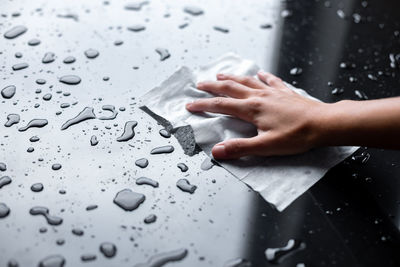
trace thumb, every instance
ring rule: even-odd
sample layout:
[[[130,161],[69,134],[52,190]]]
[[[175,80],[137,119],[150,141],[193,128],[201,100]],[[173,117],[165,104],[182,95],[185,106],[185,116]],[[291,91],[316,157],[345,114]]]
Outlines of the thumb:
[[[231,139],[217,144],[213,147],[212,152],[214,159],[234,159],[239,158],[244,156],[260,154],[261,144],[259,135],[251,138],[243,138]]]

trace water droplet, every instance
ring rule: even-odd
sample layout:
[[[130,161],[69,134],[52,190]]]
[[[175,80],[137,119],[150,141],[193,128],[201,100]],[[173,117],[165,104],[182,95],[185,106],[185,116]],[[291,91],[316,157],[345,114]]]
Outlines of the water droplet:
[[[125,123],[124,130],[123,134],[119,137],[117,139],[118,142],[122,142],[127,141],[131,139],[135,136],[134,128],[137,126],[137,122],[135,121],[129,121]]]
[[[146,158],[143,158],[139,159],[135,161],[135,165],[141,168],[145,168],[147,167],[149,163],[147,159]]]
[[[60,246],[65,244],[65,240],[61,238],[60,238],[56,240],[56,244]]]
[[[84,231],[82,229],[78,228],[73,228],[71,232],[73,232],[71,233],[77,236],[82,236],[84,235]]]
[[[193,16],[198,16],[204,14],[204,12],[201,8],[194,6],[185,6],[184,8],[184,12],[185,12]]]
[[[129,31],[138,32],[145,30],[146,28],[145,26],[140,24],[137,24],[135,25],[130,26],[127,28]]]
[[[117,46],[119,46],[123,44],[124,42],[121,40],[116,40],[115,42],[114,40],[114,45]]]
[[[115,119],[118,113],[115,108],[115,106],[111,105],[103,105],[102,108],[102,110],[109,111],[113,113],[108,117],[105,117],[105,116],[98,118],[101,120],[110,120]]]
[[[14,65],[13,64],[12,68],[14,71],[21,70],[26,68],[29,67],[29,64],[25,63],[19,63]]]
[[[350,158],[355,162],[356,162],[360,164],[365,164],[370,158],[370,154],[367,152],[365,151],[360,154],[358,155],[354,155]]]
[[[36,142],[40,140],[41,139],[37,136],[33,136],[29,139],[31,143],[32,142]]]
[[[52,170],[60,170],[62,167],[62,165],[58,163],[56,163],[52,165]]]
[[[90,140],[91,146],[96,146],[98,144],[98,140],[96,135],[92,135]]]
[[[41,227],[39,230],[40,233],[46,233],[47,232],[47,228],[45,227]]]
[[[77,124],[83,121],[96,118],[95,114],[94,113],[94,109],[91,107],[85,107],[77,116],[67,121],[61,126],[61,130],[65,130],[66,129],[73,125]]]
[[[337,11],[337,16],[338,14],[339,18],[344,19],[347,17],[343,10],[339,9]]]
[[[145,216],[144,223],[148,224],[153,223],[156,221],[157,217],[155,214],[152,214],[148,215],[146,218]]]
[[[66,76],[62,76],[59,80],[61,82],[65,84],[72,85],[76,85],[80,83],[81,82],[81,78],[79,76],[73,75],[64,75]]]
[[[268,23],[263,23],[265,24],[261,24],[260,27],[262,29],[268,29],[272,28],[272,25]]]
[[[55,61],[55,54],[52,52],[46,52],[43,58],[42,59],[42,63],[47,64],[52,62]]]
[[[18,262],[14,259],[10,259],[7,264],[7,267],[19,267],[19,266]]]
[[[293,14],[294,13],[290,10],[284,9],[286,10],[282,10],[280,15],[281,15],[282,18],[288,18],[292,16]]]
[[[65,264],[65,258],[60,255],[53,255],[49,256],[39,262],[39,267],[63,267]]]
[[[368,97],[363,91],[359,90],[355,90],[354,92],[357,97],[361,100],[368,100]]]
[[[81,255],[81,260],[85,262],[89,261],[93,261],[96,260],[97,256],[94,254],[83,254],[85,255]]]
[[[157,188],[159,185],[160,184],[156,181],[150,178],[145,177],[141,177],[137,179],[136,180],[136,184],[139,185],[149,185],[155,188]]]
[[[31,186],[31,190],[34,192],[41,192],[44,188],[43,184],[41,183],[36,183]]]
[[[33,147],[29,147],[27,150],[28,153],[32,153],[34,150],[34,148]]]
[[[177,187],[183,191],[186,192],[193,194],[197,188],[197,186],[193,185],[191,185],[189,181],[186,179],[179,179],[176,184]]]
[[[208,157],[206,158],[205,158],[200,167],[201,169],[205,171],[209,170],[215,165],[212,159]]]
[[[171,137],[171,133],[167,130],[165,129],[161,129],[159,132],[160,135],[165,138],[169,138]]]
[[[61,103],[60,106],[60,108],[64,108],[62,109],[70,107],[70,104],[68,103]]]
[[[148,4],[148,1],[144,1],[140,2],[134,2],[126,4],[124,8],[127,10],[140,11],[142,7],[146,4]]]
[[[105,257],[110,258],[114,257],[116,254],[117,250],[116,246],[112,243],[108,242],[105,242],[100,245],[100,251]]]
[[[132,191],[132,190],[128,189],[124,189],[119,192],[116,195],[113,201],[114,203],[126,211],[132,211],[139,207],[139,205],[145,201],[145,195],[138,193]]]
[[[12,98],[15,94],[16,90],[16,87],[13,85],[9,85],[2,89],[1,94],[3,98],[8,99]]]
[[[20,116],[17,114],[9,114],[7,117],[7,122],[3,125],[6,127],[10,127],[15,124],[19,123],[20,119]]]
[[[37,128],[41,128],[47,125],[48,123],[49,122],[45,119],[33,119],[25,126],[18,129],[20,132],[25,131],[30,128],[36,127]]]
[[[8,216],[10,212],[10,210],[8,206],[4,203],[0,203],[0,218],[4,218]]]
[[[159,154],[172,153],[174,151],[174,147],[170,145],[166,145],[168,146],[155,147],[157,148],[152,149],[150,153],[153,154]]]
[[[188,168],[186,164],[182,163],[178,163],[177,166],[182,172],[184,172],[188,171]]]
[[[170,57],[170,54],[168,50],[164,48],[156,48],[156,50],[155,50],[160,56],[160,61],[163,61]]]
[[[37,79],[36,82],[37,84],[42,85],[46,83],[46,80],[42,79]]]
[[[275,248],[268,248],[265,250],[265,254],[267,259],[270,263],[278,264],[282,261],[287,257],[296,251],[304,249],[306,247],[305,243],[302,242],[298,240],[292,239],[290,239],[285,247]]]
[[[30,209],[30,214],[33,215],[40,215],[44,216],[48,224],[53,225],[59,225],[63,222],[62,218],[55,216],[51,216],[49,213],[49,209],[45,207],[40,206],[36,206]]]
[[[6,32],[5,31],[4,37],[8,39],[12,39],[17,37],[23,34],[28,30],[25,26],[19,25],[12,28]]]
[[[339,95],[343,93],[344,93],[344,89],[342,88],[334,88],[331,92],[332,95]]]
[[[154,255],[150,257],[146,263],[143,263],[134,265],[134,267],[158,267],[163,266],[168,263],[171,262],[183,260],[187,255],[188,253],[187,249],[180,249],[172,251],[166,252],[165,252]]]
[[[15,55],[16,58],[22,58],[23,54],[20,52],[16,52]]]
[[[214,26],[213,29],[220,32],[225,33],[229,33],[229,29],[225,27],[219,26]]]
[[[301,69],[303,68],[295,67],[290,70],[290,74],[294,76],[298,76],[298,75],[302,74],[303,70]]]
[[[224,264],[224,267],[251,267],[252,265],[253,264],[249,261],[245,259],[240,258],[236,258],[228,261]]]
[[[86,207],[87,212],[88,211],[93,210],[98,208],[98,205],[92,204],[94,205],[90,205]]]
[[[6,171],[7,169],[6,164],[2,162],[0,162],[0,171]]]
[[[52,96],[52,94],[50,93],[46,93],[48,94],[43,95],[42,99],[43,97],[43,100],[47,101],[51,100]]]
[[[38,39],[34,38],[35,39],[32,39],[28,41],[28,45],[32,46],[36,46],[40,44],[42,42]]]
[[[87,50],[83,53],[85,54],[87,58],[92,59],[93,59],[99,56],[99,52],[96,50],[91,48]]]
[[[67,56],[63,61],[63,63],[68,64],[74,63],[76,61],[75,57],[71,56]]]

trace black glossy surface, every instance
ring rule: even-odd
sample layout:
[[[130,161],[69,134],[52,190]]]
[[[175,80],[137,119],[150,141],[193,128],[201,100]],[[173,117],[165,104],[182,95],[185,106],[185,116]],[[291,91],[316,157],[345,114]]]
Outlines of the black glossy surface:
[[[396,1],[368,1],[368,6],[359,1],[199,1],[190,3],[203,9],[205,14],[193,16],[184,12],[186,1],[154,1],[142,6],[139,11],[123,9],[127,1],[24,1],[2,1],[0,15],[0,89],[10,85],[16,85],[16,94],[10,99],[0,98],[0,162],[6,163],[8,169],[0,174],[12,177],[12,183],[0,188],[0,203],[4,203],[12,210],[8,216],[0,219],[0,267],[13,258],[23,266],[34,266],[49,255],[64,255],[67,266],[130,266],[147,261],[154,254],[187,248],[188,256],[170,266],[222,266],[231,259],[240,257],[250,260],[254,266],[269,266],[264,253],[267,248],[285,246],[290,238],[306,243],[306,248],[285,258],[279,266],[296,266],[299,262],[309,266],[400,266],[400,215],[399,152],[369,149],[370,159],[364,164],[349,160],[332,169],[324,178],[280,214],[260,197],[218,166],[204,172],[199,167],[206,157],[203,153],[190,157],[184,154],[175,138],[164,139],[159,133],[161,126],[139,109],[138,98],[163,80],[181,65],[196,67],[225,52],[234,51],[246,58],[254,59],[260,66],[305,89],[311,94],[331,103],[345,98],[358,99],[353,90],[361,90],[371,99],[399,95],[399,69],[390,69],[389,53],[400,53],[399,16],[400,4]],[[61,125],[75,116],[87,106],[93,107],[97,117],[110,114],[101,107],[108,104],[126,108],[113,120],[88,120],[61,131]],[[116,193],[126,188],[145,195],[147,199],[134,211],[128,213],[113,203]],[[43,217],[30,215],[29,210],[35,206],[46,206],[53,215],[64,219],[60,226],[49,226]],[[134,137],[127,142],[117,142],[126,122],[138,121]],[[43,128],[32,128],[23,133],[17,130],[34,118],[46,118],[50,123]],[[26,25],[29,31],[14,39],[5,39],[2,35],[15,25]],[[192,195],[179,191],[175,182],[183,177],[198,187]],[[103,242],[115,244],[118,252],[114,258],[106,258],[98,249]],[[159,188],[136,185],[135,179],[143,176],[159,181]],[[172,154],[150,155],[153,148],[172,144],[176,148]],[[83,80],[77,85],[61,84],[58,79],[65,75],[77,75]],[[11,112],[22,116],[19,123],[8,128],[3,126]],[[56,61],[46,64],[40,62],[47,51],[55,53]],[[172,56],[162,61],[156,51],[157,47],[167,49]],[[100,52],[98,57],[89,60],[83,53],[90,48]],[[146,157],[150,164],[144,169],[135,166],[135,160]],[[30,185],[41,182],[45,186],[42,192],[31,192]],[[12,66],[27,61],[29,68],[13,72]],[[81,255],[96,254],[96,261],[81,262]],[[143,24],[147,29],[133,33],[126,27]],[[340,62],[355,63],[355,69],[340,69]],[[150,225],[142,221],[152,213],[158,219]],[[338,96],[332,95],[331,90],[336,87],[344,88],[344,93]],[[296,77],[289,74],[293,67],[302,68],[302,73]],[[176,165],[182,162],[190,168],[183,174]],[[28,41],[35,37],[42,42],[36,46],[29,46]],[[91,135],[96,135],[99,142],[96,146],[90,146]],[[228,34],[213,30],[214,26],[230,29]],[[69,56],[75,56],[76,62],[69,64],[62,63]],[[83,229],[84,235],[74,236],[71,229]],[[353,13],[361,14],[361,23],[354,23]],[[47,93],[52,93],[52,99],[46,102],[41,98]],[[286,8],[291,15],[282,19],[281,12]],[[347,18],[342,20],[336,10],[343,10]],[[52,171],[52,164],[61,163],[61,169]],[[36,135],[41,139],[33,144],[28,140]],[[71,107],[60,109],[61,103],[70,103]],[[378,77],[377,81],[369,80],[368,73]],[[36,79],[46,79],[46,84],[37,84]],[[99,205],[95,210],[86,210],[89,205]],[[356,83],[349,82],[349,76],[358,78]],[[14,57],[17,52],[23,53],[22,59]],[[31,145],[35,150],[31,153],[25,152]],[[113,45],[116,40],[123,40],[123,44]],[[39,232],[45,226],[49,231]],[[272,24],[271,28],[259,25]],[[41,87],[41,93],[34,92]]]

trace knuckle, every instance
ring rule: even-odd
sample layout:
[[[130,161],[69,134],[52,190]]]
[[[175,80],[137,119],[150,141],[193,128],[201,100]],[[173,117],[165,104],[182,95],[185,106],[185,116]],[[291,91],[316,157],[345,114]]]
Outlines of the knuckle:
[[[212,100],[212,104],[215,106],[221,106],[225,105],[226,101],[227,100],[221,97],[217,97]]]
[[[283,81],[279,78],[277,77],[273,77],[271,78],[269,83],[271,84],[275,84],[275,85],[280,83]]]

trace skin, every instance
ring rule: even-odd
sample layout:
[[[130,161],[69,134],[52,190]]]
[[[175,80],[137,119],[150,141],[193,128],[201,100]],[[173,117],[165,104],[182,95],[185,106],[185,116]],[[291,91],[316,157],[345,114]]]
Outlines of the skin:
[[[395,149],[400,149],[400,97],[376,100],[360,101],[345,100],[334,103],[324,103],[309,99],[298,94],[286,87],[281,79],[269,73],[261,71],[257,75],[258,79],[251,77],[226,74],[217,74],[217,81],[208,81],[197,83],[197,89],[213,93],[216,97],[205,99],[200,99],[186,105],[187,109],[192,112],[209,112],[230,115],[254,124],[258,130],[258,135],[251,138],[230,139],[215,145],[211,151],[215,159],[233,159],[251,155],[265,156],[298,154],[320,146],[335,146],[339,145],[364,146]]]

